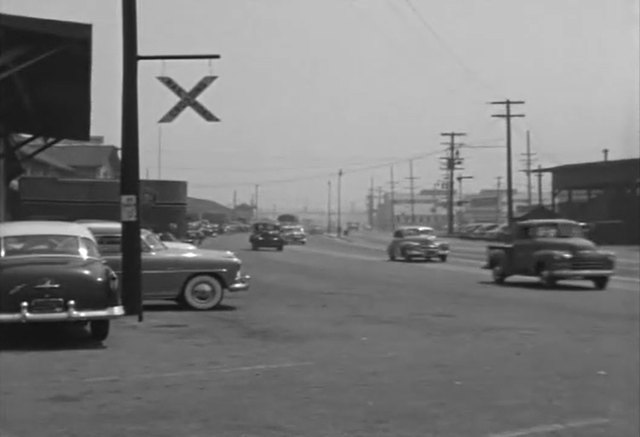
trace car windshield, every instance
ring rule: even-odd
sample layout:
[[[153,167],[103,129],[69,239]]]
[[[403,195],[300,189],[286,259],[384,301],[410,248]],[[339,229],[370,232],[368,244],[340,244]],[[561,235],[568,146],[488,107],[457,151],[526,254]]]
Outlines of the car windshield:
[[[542,224],[531,228],[531,236],[535,238],[584,238],[584,230],[579,224],[569,223],[550,223],[548,224]]]
[[[254,227],[255,230],[259,232],[266,231],[278,231],[281,229],[278,225],[266,223],[261,223],[263,224],[256,224]]]
[[[2,238],[0,254],[0,257],[9,257],[31,255],[53,255],[76,256],[84,258],[99,258],[100,254],[94,242],[89,239],[80,237],[76,235],[28,235],[10,236]]]
[[[150,249],[155,252],[167,249],[167,248],[163,243],[158,237],[156,234],[150,233],[148,233],[143,235],[143,240]]]
[[[430,236],[434,235],[434,233],[433,229],[429,228],[409,228],[411,229],[406,229],[403,233],[405,237],[418,236]]]

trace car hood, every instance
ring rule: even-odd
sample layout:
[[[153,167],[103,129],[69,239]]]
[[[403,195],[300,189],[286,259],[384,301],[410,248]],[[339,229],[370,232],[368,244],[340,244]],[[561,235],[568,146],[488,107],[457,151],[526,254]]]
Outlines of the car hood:
[[[559,250],[575,252],[576,251],[597,251],[597,247],[592,241],[582,238],[541,238],[536,241],[541,242],[542,249],[547,250]]]
[[[199,248],[187,250],[178,248],[169,248],[157,253],[162,256],[186,258],[205,260],[226,261],[239,261],[239,258],[233,252],[229,251],[210,249],[203,249]]]
[[[198,248],[194,245],[190,243],[181,242],[177,241],[164,241],[163,243],[166,247],[170,249],[185,250],[193,250]]]
[[[436,240],[436,236],[414,236],[416,237],[411,237],[402,239],[401,243],[407,243],[407,242],[411,243],[428,244],[435,244],[440,243]]]

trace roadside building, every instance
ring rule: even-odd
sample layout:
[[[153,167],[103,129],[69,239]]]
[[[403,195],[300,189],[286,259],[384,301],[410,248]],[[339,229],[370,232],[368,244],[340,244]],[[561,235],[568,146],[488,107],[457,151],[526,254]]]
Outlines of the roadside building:
[[[212,200],[190,197],[187,198],[187,215],[190,220],[200,220],[205,219],[212,223],[221,224],[227,223],[232,219],[233,213],[232,209]]]
[[[445,228],[447,225],[447,190],[439,189],[430,189],[428,190],[422,190],[412,196],[410,193],[402,192],[394,193],[392,204],[391,193],[384,193],[380,202],[377,206],[374,216],[374,223],[375,227],[385,230],[389,230],[396,226],[408,225],[412,224],[430,226],[436,228]]]
[[[571,164],[539,170],[552,174],[552,206],[554,211],[567,218],[588,223],[592,226],[591,236],[597,242],[603,244],[640,244],[640,158],[629,159]]]

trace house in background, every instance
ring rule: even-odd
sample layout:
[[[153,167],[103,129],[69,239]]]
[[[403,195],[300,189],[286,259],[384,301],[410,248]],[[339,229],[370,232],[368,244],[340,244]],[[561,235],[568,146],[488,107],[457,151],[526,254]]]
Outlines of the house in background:
[[[78,142],[64,141],[35,154],[44,145],[39,141],[34,141],[18,149],[17,155],[24,170],[23,176],[39,176],[63,178],[108,179],[120,179],[120,159],[117,146],[102,144],[102,137],[93,137],[92,141],[82,143]]]

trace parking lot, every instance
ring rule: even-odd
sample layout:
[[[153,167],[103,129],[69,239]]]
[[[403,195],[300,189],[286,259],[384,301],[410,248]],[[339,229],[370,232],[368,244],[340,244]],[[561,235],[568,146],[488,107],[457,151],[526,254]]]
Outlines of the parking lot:
[[[228,296],[221,310],[202,312],[183,310],[171,302],[146,305],[143,324],[130,317],[117,321],[105,345],[90,342],[77,327],[61,331],[4,330],[0,360],[0,433],[3,437],[144,435],[151,436],[518,436],[541,435],[584,436],[633,436],[638,434],[638,285],[620,280],[603,292],[571,283],[552,291],[541,289],[535,281],[515,280],[507,287],[494,286],[485,272],[452,254],[450,263],[388,263],[382,251],[317,236],[306,246],[287,247],[284,251],[249,251],[246,233],[206,241],[207,246],[235,249],[253,278],[250,291]]]

